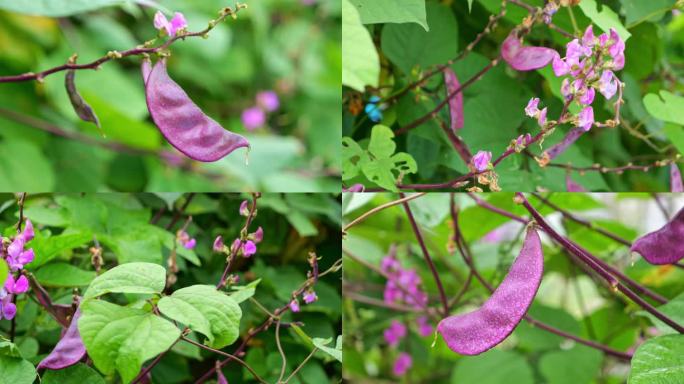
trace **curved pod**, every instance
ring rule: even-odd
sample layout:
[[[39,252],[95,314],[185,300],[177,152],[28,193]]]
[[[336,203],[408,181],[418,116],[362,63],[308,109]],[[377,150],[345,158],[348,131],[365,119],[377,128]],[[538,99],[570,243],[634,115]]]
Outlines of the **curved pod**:
[[[201,110],[189,97],[181,87],[168,76],[165,59],[160,59],[150,71],[148,61],[143,61],[142,71],[146,86],[147,105],[153,120],[169,143],[181,152],[193,159],[204,162],[213,162],[219,160],[240,147],[249,147],[248,141],[243,137],[228,131],[215,121],[204,114]]]
[[[512,265],[507,275],[488,300],[478,310],[464,314],[451,316],[444,319],[438,324],[438,330],[451,350],[464,355],[476,355],[484,352],[492,348],[509,336],[526,313],[538,290],[543,274],[543,257],[541,241],[537,232],[534,228],[530,227],[527,231],[526,237],[519,255]]]

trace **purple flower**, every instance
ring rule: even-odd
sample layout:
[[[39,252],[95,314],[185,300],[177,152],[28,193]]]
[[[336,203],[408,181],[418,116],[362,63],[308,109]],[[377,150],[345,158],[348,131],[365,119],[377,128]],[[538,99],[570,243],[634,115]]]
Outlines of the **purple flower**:
[[[34,257],[34,253],[33,249],[29,249],[24,252],[25,242],[23,236],[20,235],[15,237],[8,247],[6,260],[9,266],[12,271],[16,271],[21,269],[27,264],[33,261]]]
[[[585,32],[582,39],[582,44],[587,47],[592,47],[596,44],[596,40],[595,36],[593,32],[593,26],[590,24],[585,31]]]
[[[592,106],[586,106],[578,115],[578,120],[576,126],[580,127],[586,131],[590,130],[594,122],[594,115]]]
[[[26,222],[24,229],[21,236],[22,236],[23,240],[27,243],[33,239],[35,235],[33,225],[31,221],[27,219]]]
[[[388,328],[384,330],[383,334],[386,341],[390,346],[394,347],[398,344],[400,340],[406,336],[406,328],[404,324],[397,320],[393,320]]]
[[[421,336],[426,337],[433,333],[433,327],[429,324],[427,316],[421,316],[416,319],[416,322],[418,326],[418,331]]]
[[[8,320],[10,320],[15,317],[16,311],[16,305],[12,301],[12,295],[8,295],[5,292],[4,295],[0,301],[0,319],[3,317]],[[3,291],[5,290],[0,290]]]
[[[184,248],[189,249],[193,249],[196,245],[196,239],[194,238],[192,238],[190,239],[184,243],[183,244]]]
[[[248,131],[252,131],[263,126],[266,121],[266,114],[261,108],[257,107],[251,107],[246,109],[242,112],[241,119],[243,124]]]
[[[489,166],[492,157],[492,153],[488,151],[478,151],[476,155],[472,159],[472,164],[478,172],[482,172],[486,170]]]
[[[547,118],[547,109],[545,106],[540,112],[538,116],[538,123],[542,128],[546,124]]]
[[[579,97],[579,102],[582,104],[587,105],[591,105],[595,97],[595,92],[594,88],[587,88],[583,94]]]
[[[618,85],[617,80],[613,72],[609,70],[605,70],[602,74],[599,80],[599,90],[608,101],[614,96],[617,91]]]
[[[27,279],[23,274],[15,281],[13,274],[9,273],[7,279],[4,286],[6,291],[12,294],[20,294],[25,292],[28,290],[29,284]]]
[[[262,91],[257,94],[256,99],[257,105],[267,112],[272,112],[278,109],[280,105],[279,99],[277,94],[273,91]]]
[[[579,61],[582,57],[587,56],[591,56],[593,50],[589,47],[586,47],[579,43],[579,39],[575,39],[566,44],[566,61],[571,67],[576,65],[580,65]]]
[[[222,235],[221,237],[220,235],[216,237],[213,244],[213,250],[216,252],[221,252],[223,251],[224,245]]]
[[[570,100],[572,97],[572,89],[571,84],[569,78],[565,78],[562,83],[561,86],[561,93],[566,101]]]
[[[290,310],[293,312],[298,312],[300,311],[300,307],[298,301],[295,299],[293,299],[289,304]]]
[[[255,254],[257,250],[256,244],[252,241],[248,240],[243,244],[242,248],[243,256],[248,258]]]
[[[393,374],[396,376],[402,376],[411,368],[412,364],[412,358],[409,354],[405,352],[401,352],[395,361],[393,367]]]
[[[248,217],[250,213],[250,211],[249,204],[247,200],[245,200],[241,202],[239,209],[239,213],[241,216]]]
[[[263,239],[263,230],[261,226],[259,226],[255,232],[252,235],[255,243],[260,243]]]
[[[528,104],[525,108],[525,112],[527,116],[531,117],[535,117],[539,112],[538,105],[541,99],[537,98],[531,98],[528,103]]]
[[[556,55],[553,60],[552,63],[552,67],[555,74],[558,77],[565,75],[570,71],[570,66],[562,59],[561,59],[559,55]]]
[[[315,292],[313,291],[308,291],[303,295],[303,299],[306,304],[310,304],[317,300],[317,296]]]
[[[173,18],[169,21],[161,11],[157,11],[154,17],[154,25],[156,29],[161,30],[165,30],[170,37],[174,37],[178,31],[182,29],[187,27],[187,23],[183,14],[179,12],[175,13]]]

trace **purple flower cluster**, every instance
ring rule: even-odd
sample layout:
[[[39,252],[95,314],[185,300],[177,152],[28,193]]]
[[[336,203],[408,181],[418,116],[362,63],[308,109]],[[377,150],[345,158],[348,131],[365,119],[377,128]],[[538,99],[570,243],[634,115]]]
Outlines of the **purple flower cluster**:
[[[614,29],[597,37],[593,34],[593,26],[589,25],[581,39],[574,39],[567,44],[564,59],[556,54],[552,61],[552,67],[556,76],[565,77],[562,82],[560,90],[566,102],[574,101],[582,108],[576,117],[571,120],[575,126],[585,131],[589,131],[595,123],[592,105],[598,90],[607,100],[613,99],[620,83],[613,71],[621,70],[625,63],[625,43]],[[539,98],[532,98],[525,109],[525,113],[529,116],[537,118],[539,124],[543,129],[546,122],[546,108],[538,110]]]
[[[382,259],[381,269],[390,277],[386,283],[384,293],[384,301],[391,304],[402,302],[417,308],[423,308],[427,303],[427,294],[419,288],[422,282],[415,270],[402,268],[395,256],[392,253]]]
[[[30,220],[27,220],[24,230],[14,238],[6,249],[2,248],[2,256],[9,267],[10,272],[5,282],[4,287],[0,288],[0,319],[5,318],[9,320],[15,317],[16,311],[16,306],[13,302],[14,295],[18,295],[27,291],[29,287],[28,279],[20,273],[25,265],[33,261],[34,257],[34,253],[33,249],[25,249],[27,243],[34,238],[34,229]]]
[[[489,168],[492,157],[492,153],[489,151],[479,151],[471,158],[472,166],[476,171],[480,172],[484,172]]]
[[[276,111],[280,106],[280,101],[276,92],[270,90],[259,92],[256,96],[256,105],[245,109],[242,113],[241,119],[243,124],[247,130],[252,131],[264,126],[267,118],[267,114]]]

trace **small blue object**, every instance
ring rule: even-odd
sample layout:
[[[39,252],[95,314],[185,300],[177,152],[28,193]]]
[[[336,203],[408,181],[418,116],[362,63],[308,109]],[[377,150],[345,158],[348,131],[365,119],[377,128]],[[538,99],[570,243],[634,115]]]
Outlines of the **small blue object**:
[[[365,111],[367,115],[370,120],[376,123],[381,121],[383,117],[382,111],[380,107],[376,104],[367,104],[365,107]]]
[[[374,95],[369,98],[369,103],[375,104],[379,102],[381,100],[379,96]]]

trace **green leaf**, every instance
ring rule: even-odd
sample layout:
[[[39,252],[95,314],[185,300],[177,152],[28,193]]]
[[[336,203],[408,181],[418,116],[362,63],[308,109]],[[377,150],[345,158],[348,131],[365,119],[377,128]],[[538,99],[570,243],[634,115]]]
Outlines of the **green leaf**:
[[[451,379],[451,383],[455,384],[466,383],[491,384],[507,383],[526,384],[530,384],[534,383],[533,373],[531,368],[524,357],[515,352],[498,350],[492,350],[477,356],[462,358],[453,372]]]
[[[107,375],[112,374],[115,370],[120,373],[123,382],[128,383],[139,373],[143,363],[148,360],[169,349],[180,336],[180,330],[170,322],[160,317],[143,310],[120,306],[101,300],[89,300],[81,304],[82,315],[78,323],[79,332],[88,353],[97,368]]]
[[[114,292],[123,293],[158,294],[164,289],[166,280],[166,272],[164,268],[159,265],[150,263],[130,263],[120,265],[111,269],[94,279],[83,296],[85,301],[105,294]]]
[[[396,191],[396,181],[399,175],[393,173],[401,174],[414,173],[418,170],[416,163],[412,156],[406,153],[394,153],[396,146],[393,140],[394,134],[390,128],[380,125],[375,125],[372,130],[370,142],[368,148],[369,155],[362,159],[360,164],[364,174],[369,180],[388,190]]]
[[[623,26],[617,14],[605,4],[602,4],[602,8],[599,12],[597,8],[597,4],[596,0],[584,0],[579,3],[579,6],[586,16],[588,17],[605,32],[609,32],[610,28],[614,28],[620,37],[625,41],[627,41],[631,35],[629,31]]]
[[[362,92],[366,85],[377,86],[380,72],[380,65],[379,58],[371,37],[368,31],[362,24],[360,16],[356,8],[351,4],[349,0],[342,0],[342,52],[343,56],[342,65],[342,84]]]
[[[4,338],[5,337],[0,336],[0,356],[12,357],[21,358],[22,356],[20,351],[18,347],[13,343],[9,340]]]
[[[591,384],[599,372],[603,358],[602,353],[594,349],[578,344],[573,349],[555,351],[544,354],[539,361],[539,369],[542,375],[546,379],[544,383],[553,384]]]
[[[63,233],[59,235],[46,237],[38,236],[32,241],[31,245],[35,253],[35,260],[28,266],[31,268],[36,268],[47,263],[64,252],[78,247],[88,243],[93,240],[92,233],[86,230],[69,233]]]
[[[231,344],[238,338],[240,320],[242,316],[242,312],[239,306],[231,297],[209,285],[194,285],[176,291],[170,296],[163,297],[158,303],[159,310],[165,315],[188,326],[193,330],[207,336],[210,345],[219,349]]]
[[[631,361],[631,370],[628,382],[630,384],[650,384],[654,383],[663,384],[672,384],[681,383],[681,380],[684,375],[684,335],[667,335],[651,339],[642,344],[636,351]]]
[[[15,12],[41,16],[62,17],[92,11],[101,8],[118,5],[121,5],[132,2],[132,0],[0,0],[0,9],[3,9]],[[156,6],[155,1],[145,1],[145,5],[151,5]],[[143,3],[143,1],[134,0],[136,2]]]
[[[312,342],[314,346],[333,357],[341,363],[343,362],[342,349],[342,337],[341,335],[337,337],[337,339],[335,348],[326,346],[332,342],[332,338],[325,339],[321,338],[313,338]]]
[[[684,97],[676,95],[668,91],[661,90],[659,96],[656,94],[649,94],[645,96],[643,100],[645,108],[650,114],[658,119],[669,122],[681,125],[684,125]]]
[[[626,16],[626,22],[628,27],[631,27],[644,21],[657,21],[662,17],[664,13],[674,8],[674,2],[671,0],[651,0],[647,1],[639,0],[621,0],[623,10]]]
[[[426,19],[425,0],[351,0],[351,2],[358,10],[363,24],[390,23],[416,23],[422,26],[425,31],[429,31],[429,27]]]
[[[46,370],[46,371],[42,378],[42,384],[106,384],[105,380],[92,368],[82,363],[77,364],[60,370]]]
[[[0,259],[0,286],[4,286],[4,284],[8,276],[9,270],[8,266],[4,259]]]
[[[0,384],[29,384],[34,382],[37,373],[33,365],[28,361],[20,358],[5,356],[0,356]]]
[[[456,56],[458,52],[458,25],[455,17],[449,6],[430,2],[427,6],[427,20],[431,30],[426,31],[420,26],[413,24],[389,24],[384,26],[381,37],[382,49],[387,57],[406,74],[410,74],[413,68],[417,66],[424,68],[434,65],[444,63]]]
[[[230,297],[238,304],[243,302],[249,299],[255,294],[256,288],[261,281],[261,278],[255,280],[244,286],[233,286],[230,288],[234,291],[230,293]]]
[[[669,139],[679,152],[680,154],[684,155],[684,127],[669,123],[663,127],[663,132],[668,139]]]
[[[658,307],[658,310],[674,321],[680,324],[684,324],[684,293],[683,293],[670,300],[666,303]],[[674,334],[678,332],[651,314],[645,311],[640,311],[639,313],[647,316],[661,333],[666,334]]]
[[[343,163],[342,176],[343,181],[352,179],[358,175],[361,170],[360,163],[367,158],[366,152],[352,138],[346,137],[342,137],[342,159]]]
[[[41,285],[49,287],[76,287],[89,285],[96,276],[96,272],[84,270],[67,263],[59,262],[45,265],[36,272],[35,275]]]

